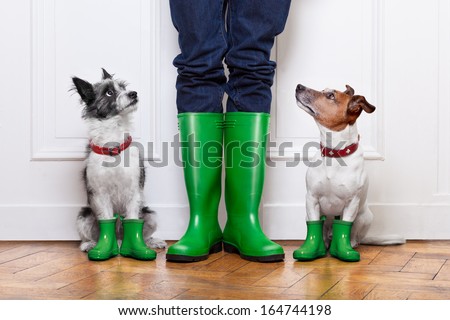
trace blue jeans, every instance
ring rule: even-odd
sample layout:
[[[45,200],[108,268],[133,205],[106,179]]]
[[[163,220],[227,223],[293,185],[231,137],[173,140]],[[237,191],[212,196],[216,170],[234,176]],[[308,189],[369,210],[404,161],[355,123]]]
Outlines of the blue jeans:
[[[174,66],[179,70],[176,84],[177,92],[177,107],[179,113],[190,112],[223,112],[222,103],[224,92],[229,96],[226,105],[227,112],[245,111],[270,113],[270,107],[272,98],[271,91],[276,66],[275,62],[270,60],[270,54],[276,36],[282,32],[285,27],[291,0],[170,0],[172,21],[179,34],[179,44],[181,52],[174,60]],[[229,71],[228,80],[224,72],[223,61],[225,61]]]

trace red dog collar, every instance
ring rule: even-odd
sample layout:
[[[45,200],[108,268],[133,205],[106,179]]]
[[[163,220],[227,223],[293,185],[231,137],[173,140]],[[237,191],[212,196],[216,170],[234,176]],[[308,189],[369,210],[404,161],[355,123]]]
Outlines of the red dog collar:
[[[359,135],[358,137],[358,142],[355,143],[348,146],[343,149],[334,149],[328,148],[323,146],[321,142],[320,146],[321,152],[322,157],[339,158],[348,156],[354,153],[358,149],[359,145]]]
[[[132,137],[128,135],[128,137],[120,146],[108,148],[109,147],[101,147],[90,142],[89,146],[93,152],[98,154],[105,155],[114,156],[119,155],[119,154],[130,146],[132,141]]]

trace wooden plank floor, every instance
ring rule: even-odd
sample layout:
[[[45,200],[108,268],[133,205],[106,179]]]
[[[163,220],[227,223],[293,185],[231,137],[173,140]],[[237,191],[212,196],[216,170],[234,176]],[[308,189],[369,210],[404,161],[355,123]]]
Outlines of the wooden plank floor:
[[[102,262],[89,262],[86,254],[79,251],[77,242],[0,242],[0,299],[217,299],[396,299],[450,299],[450,241],[410,241],[400,246],[362,246],[358,249],[362,258],[359,263],[345,263],[329,257],[310,262],[297,262],[292,259],[292,252],[300,245],[301,241],[280,241],[286,252],[286,262],[266,264],[248,262],[233,254],[219,253],[212,255],[208,260],[196,263],[182,264],[165,262],[165,250],[159,250],[157,261],[145,262],[119,257]]]

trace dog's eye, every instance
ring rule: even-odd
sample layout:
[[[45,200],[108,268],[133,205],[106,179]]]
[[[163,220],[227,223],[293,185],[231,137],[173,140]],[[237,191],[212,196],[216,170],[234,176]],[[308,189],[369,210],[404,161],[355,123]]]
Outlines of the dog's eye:
[[[326,98],[331,100],[335,100],[335,96],[334,93],[330,92],[328,93],[326,93]]]
[[[106,93],[107,96],[110,97],[113,95],[113,91],[112,90],[108,90]]]

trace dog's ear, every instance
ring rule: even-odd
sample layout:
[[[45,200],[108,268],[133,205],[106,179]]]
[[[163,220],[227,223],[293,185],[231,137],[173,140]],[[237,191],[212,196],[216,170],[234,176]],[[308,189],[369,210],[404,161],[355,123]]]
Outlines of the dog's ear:
[[[95,94],[93,86],[88,82],[79,78],[75,77],[72,78],[72,79],[76,89],[80,96],[84,103],[85,102],[88,106],[94,99],[95,101]]]
[[[376,108],[372,105],[366,101],[365,97],[358,95],[354,95],[351,99],[348,104],[347,112],[350,114],[360,114],[363,109],[366,113],[370,113],[374,112]]]
[[[102,80],[108,79],[112,79],[112,75],[110,75],[103,67],[102,70]]]
[[[346,85],[346,91],[344,93],[350,96],[354,96],[354,89],[348,85]]]

